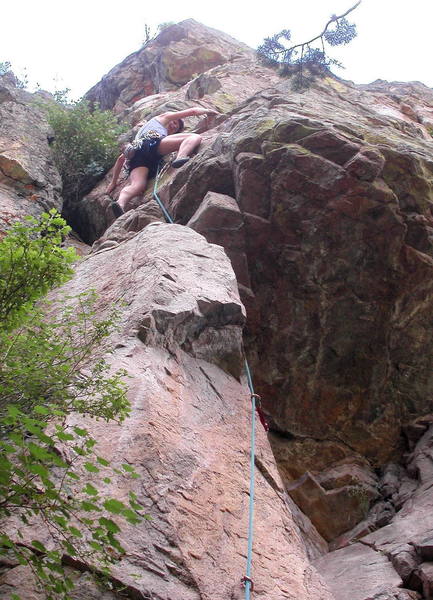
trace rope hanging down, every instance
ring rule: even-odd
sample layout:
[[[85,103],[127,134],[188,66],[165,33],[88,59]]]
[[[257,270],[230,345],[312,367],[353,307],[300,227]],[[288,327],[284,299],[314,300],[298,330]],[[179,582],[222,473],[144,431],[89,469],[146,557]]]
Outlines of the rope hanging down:
[[[156,201],[161,209],[165,217],[167,222],[174,224],[173,220],[160,199],[157,193],[159,178],[163,168],[161,170],[161,161],[158,165],[153,191],[153,197]]]
[[[261,400],[259,395],[255,394],[252,379],[251,372],[247,360],[245,360],[245,369],[251,396],[252,411],[251,418],[251,433],[250,456],[250,478],[249,501],[248,539],[247,563],[246,574],[242,579],[245,589],[245,600],[250,600],[250,593],[254,591],[254,583],[251,578],[252,562],[253,530],[254,506],[255,482],[255,416],[256,410],[265,431],[268,431],[268,426],[261,408]]]
[[[252,379],[251,372],[247,360],[245,360],[245,368],[248,384],[250,391],[252,408],[251,423],[250,469],[249,504],[248,535],[247,565],[246,574],[241,581],[245,588],[245,600],[250,600],[251,594],[254,590],[254,583],[251,577],[252,565],[253,531],[254,504],[255,482],[255,414],[257,413],[265,431],[269,430],[264,414],[261,408],[261,400],[259,395],[255,394]],[[157,192],[159,178],[162,171],[159,164],[155,180],[153,192],[153,196],[160,207],[168,223],[174,224],[173,220],[160,199]]]

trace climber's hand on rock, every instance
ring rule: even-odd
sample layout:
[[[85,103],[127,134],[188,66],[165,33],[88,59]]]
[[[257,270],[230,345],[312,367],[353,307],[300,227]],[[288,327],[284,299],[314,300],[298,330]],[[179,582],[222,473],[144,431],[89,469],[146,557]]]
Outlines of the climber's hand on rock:
[[[196,116],[205,116],[203,115],[210,116],[215,116],[219,114],[218,112],[212,109],[198,108],[196,110]]]

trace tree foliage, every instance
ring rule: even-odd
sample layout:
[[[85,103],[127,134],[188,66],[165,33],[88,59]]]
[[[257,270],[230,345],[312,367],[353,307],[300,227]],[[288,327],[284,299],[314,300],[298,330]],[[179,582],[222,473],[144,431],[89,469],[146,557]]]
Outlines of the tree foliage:
[[[10,61],[0,61],[0,76],[9,75],[12,80],[14,85],[18,88],[22,89],[26,89],[28,87],[29,81],[27,70],[24,68],[19,78],[14,72]]]
[[[159,24],[157,28],[158,29],[158,33],[162,32],[165,29],[175,24],[175,22],[173,21],[167,21]]]
[[[97,453],[96,442],[87,429],[68,418],[71,412],[106,420],[123,421],[130,410],[121,371],[111,375],[104,359],[89,361],[90,357],[111,331],[115,323],[113,313],[103,318],[95,314],[95,296],[90,293],[75,299],[64,297],[62,310],[50,315],[50,305],[39,303],[48,290],[71,276],[72,251],[61,247],[62,238],[69,229],[57,213],[53,211],[39,220],[29,219],[28,224],[17,224],[0,243],[0,484],[0,559],[7,557],[8,564],[29,566],[49,600],[70,598],[73,582],[64,571],[63,564],[65,555],[85,566],[92,572],[108,576],[110,564],[117,561],[124,551],[117,537],[121,530],[117,520],[119,516],[134,525],[142,520],[141,507],[132,491],[127,505],[103,494],[104,485],[110,484],[112,471],[138,477],[128,463],[115,468]],[[35,539],[29,538],[30,525],[35,532]],[[11,532],[10,522],[15,523],[15,533]]]
[[[12,64],[8,61],[0,61],[0,76],[7,74],[5,73],[10,73],[12,68],[11,65]]]
[[[96,106],[91,107],[88,101],[83,99],[66,106],[58,103],[53,103],[45,107],[49,123],[53,129],[55,138],[52,147],[55,163],[61,175],[63,184],[63,196],[65,200],[75,202],[91,190],[97,182],[112,165],[118,155],[118,136],[126,130],[119,124],[111,111],[102,111]]]
[[[309,40],[295,45],[290,45],[292,32],[288,29],[284,29],[278,33],[265,39],[257,50],[257,54],[264,64],[278,68],[282,75],[294,75],[294,88],[299,89],[306,88],[315,76],[322,76],[329,72],[330,66],[337,66],[342,67],[341,63],[329,56],[325,45],[336,46],[347,44],[357,36],[356,26],[347,20],[346,16],[361,4],[361,0],[343,14],[339,16],[333,15],[329,20],[320,34]]]
[[[152,31],[152,28],[147,24],[144,25],[144,36],[142,44],[142,49],[148,44],[154,40],[163,30],[171,26],[177,24],[173,21],[166,21],[166,22],[159,23],[155,31]]]
[[[54,211],[49,214],[44,213],[39,220],[30,218],[24,223],[17,223],[0,242],[0,321],[2,330],[7,332],[23,321],[36,301],[45,294],[53,287],[62,283],[70,277],[73,271],[71,265],[76,258],[75,252],[72,248],[66,249],[61,247],[62,239],[70,230],[61,217]]]

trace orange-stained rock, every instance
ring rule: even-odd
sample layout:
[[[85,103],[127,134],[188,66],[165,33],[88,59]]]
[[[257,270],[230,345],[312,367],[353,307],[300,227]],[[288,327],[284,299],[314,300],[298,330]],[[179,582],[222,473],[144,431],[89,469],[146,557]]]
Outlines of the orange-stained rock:
[[[140,50],[130,55],[121,63],[115,67],[84,96],[90,101],[97,102],[103,110],[112,108],[116,112],[120,112],[141,98],[157,93],[176,89],[191,81],[194,77],[214,67],[237,59],[250,58],[254,55],[254,51],[244,44],[219,31],[206,27],[192,19],[188,19],[177,24],[169,26]]]

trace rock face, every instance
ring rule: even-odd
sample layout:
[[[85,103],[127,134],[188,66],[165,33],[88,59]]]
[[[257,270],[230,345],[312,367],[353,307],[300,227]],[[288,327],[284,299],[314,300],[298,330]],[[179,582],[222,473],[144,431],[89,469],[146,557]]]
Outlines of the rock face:
[[[337,600],[345,600],[350,597],[356,600],[366,600],[370,598],[376,598],[404,600],[433,598],[433,555],[432,550],[433,510],[433,499],[431,491],[431,483],[433,471],[433,434],[432,417],[417,423],[425,432],[406,460],[409,474],[419,479],[419,486],[411,498],[388,525],[363,537],[358,542],[330,553],[316,561],[316,565],[324,575]],[[393,491],[391,487],[383,493],[389,498]]]
[[[208,243],[203,237],[186,227],[152,223],[132,239],[115,248],[86,257],[77,270],[75,278],[63,288],[68,295],[93,287],[99,295],[99,311],[103,313],[113,302],[117,303],[121,325],[108,344],[114,349],[111,359],[113,366],[127,370],[132,415],[122,427],[87,422],[99,443],[100,452],[115,466],[125,462],[134,465],[141,477],[128,483],[122,476],[112,482],[110,493],[121,500],[125,498],[129,488],[134,490],[151,519],[138,529],[124,529],[125,556],[113,570],[113,580],[122,582],[131,598],[200,600],[240,599],[244,596],[240,583],[244,574],[247,543],[249,443],[249,393],[242,375],[242,328],[246,315],[239,299],[234,273],[222,248]],[[300,532],[294,523],[264,431],[258,429],[254,561],[255,597],[273,600],[284,598],[332,600],[332,596],[315,570],[309,564]],[[22,567],[9,569],[3,580],[3,589],[22,589]],[[86,582],[78,578],[78,595]]]
[[[361,87],[329,77],[301,93],[292,91],[291,82],[256,62],[249,49],[190,20],[164,30],[153,42],[118,65],[87,96],[116,111],[134,133],[140,121],[168,110],[200,105],[220,111],[215,121],[191,119],[187,125],[204,137],[198,153],[181,170],[166,168],[158,183],[158,194],[177,224],[166,226],[149,188],[144,197],[131,200],[127,213],[114,221],[104,180],[78,205],[83,219],[81,235],[93,246],[93,253],[84,259],[68,289],[73,293],[96,283],[101,293],[100,310],[122,297],[122,329],[113,341],[113,364],[129,371],[133,416],[124,429],[94,427],[107,453],[134,464],[144,478],[141,493],[155,521],[128,539],[128,552],[116,577],[128,587],[131,597],[238,599],[245,551],[247,432],[246,391],[242,376],[242,332],[255,383],[270,425],[269,441],[274,459],[260,431],[257,466],[258,488],[255,558],[256,596],[269,599],[422,600],[433,597],[431,498],[432,471],[433,245],[433,91],[419,83],[398,84],[379,81]],[[307,562],[313,558],[331,593]],[[143,580],[137,585],[127,574],[139,570]],[[9,586],[17,567],[5,574]]]
[[[35,216],[51,208],[61,209],[61,181],[58,171],[54,166],[48,143],[52,133],[37,103],[43,101],[43,95],[29,93],[16,87],[16,81],[12,74],[0,75],[0,231],[4,231],[10,223],[29,214]]]
[[[373,469],[399,459],[405,447],[400,428],[418,415],[431,412],[432,306],[432,138],[422,122],[425,108],[419,110],[416,124],[398,109],[397,86],[388,85],[387,107],[381,94],[328,79],[301,95],[292,93],[287,81],[255,95],[220,125],[198,156],[160,191],[176,220],[195,227],[227,249],[238,276],[248,316],[246,340],[257,384],[272,422],[271,444],[290,493],[329,542],[347,531],[365,516],[372,501],[380,497]],[[228,236],[229,224],[208,194],[224,194],[226,206],[232,206],[231,228],[237,232]],[[412,106],[424,105],[428,91],[420,84],[412,85]],[[207,216],[214,211],[214,221]]]
[[[116,112],[120,112],[145,96],[176,89],[191,81],[196,76],[207,71],[213,67],[247,56],[252,57],[254,52],[248,46],[220,32],[204,26],[192,19],[188,19],[175,25],[168,26],[153,40],[148,43],[140,50],[132,54],[112,70],[85,95],[88,100],[99,103],[101,109],[112,109]]]

